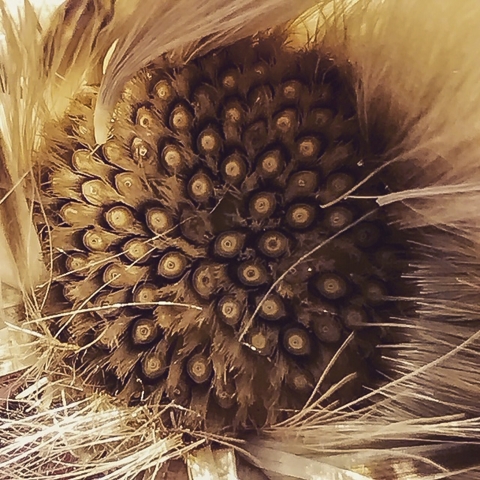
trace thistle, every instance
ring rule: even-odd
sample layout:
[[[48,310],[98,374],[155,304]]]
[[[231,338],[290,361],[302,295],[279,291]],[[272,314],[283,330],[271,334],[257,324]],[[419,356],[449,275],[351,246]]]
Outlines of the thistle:
[[[344,198],[380,166],[362,140],[352,96],[335,65],[314,51],[294,51],[273,33],[241,41],[179,67],[165,65],[145,70],[127,84],[115,109],[110,139],[100,148],[88,143],[89,135],[80,125],[92,128],[95,97],[80,97],[55,129],[58,135],[46,156],[55,162],[43,162],[45,223],[38,226],[45,231],[45,255],[56,266],[47,303],[55,306],[49,328],[56,339],[85,348],[67,355],[63,362],[76,371],[79,381],[97,391],[105,391],[127,402],[161,405],[170,401],[194,412],[180,422],[204,424],[206,429],[239,431],[271,425],[302,407],[309,397],[317,400],[326,389],[352,374],[357,377],[323,402],[355,400],[346,390],[359,394],[366,385],[375,385],[375,348],[385,334],[379,325],[403,311],[391,298],[402,295],[401,270],[406,270],[409,251],[403,234],[389,227],[385,213],[370,199],[351,201]],[[386,190],[381,173],[356,191],[358,195],[375,196]],[[352,331],[355,337],[330,373],[330,361]],[[74,312],[87,308],[87,314],[60,316],[59,312]]]

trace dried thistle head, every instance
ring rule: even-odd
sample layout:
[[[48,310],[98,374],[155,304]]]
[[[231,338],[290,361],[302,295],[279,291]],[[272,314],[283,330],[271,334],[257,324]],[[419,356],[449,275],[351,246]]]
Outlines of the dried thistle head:
[[[5,108],[21,110],[6,121],[3,166],[10,190],[1,217],[17,225],[6,237],[24,286],[28,317],[21,327],[38,338],[39,361],[25,378],[36,383],[19,396],[38,409],[31,426],[20,426],[14,417],[8,421],[4,456],[21,451],[3,463],[10,473],[21,464],[27,478],[43,478],[42,457],[67,464],[73,479],[101,473],[108,478],[134,478],[138,474],[155,475],[161,465],[199,447],[212,444],[209,461],[213,466],[218,445],[230,445],[256,458],[261,468],[306,479],[309,471],[346,478],[409,478],[413,475],[476,475],[458,438],[478,439],[475,360],[477,350],[478,246],[478,162],[471,146],[478,133],[468,100],[475,77],[468,50],[458,58],[444,57],[449,45],[473,45],[477,36],[463,8],[454,14],[469,27],[465,39],[454,32],[435,49],[423,47],[416,26],[427,18],[433,2],[324,2],[299,19],[311,3],[205,1],[194,11],[187,2],[66,2],[45,32],[40,34],[30,5],[17,23],[3,11],[8,52],[25,52],[18,66],[5,65]],[[49,422],[59,423],[56,407],[63,414],[60,438],[48,436]],[[36,234],[18,213],[28,208],[32,214]],[[425,70],[425,63],[447,62],[444,71]],[[448,456],[458,446],[462,460],[458,466]],[[30,440],[23,448],[36,455],[23,462],[22,438]],[[444,120],[447,110],[463,116],[455,122]],[[64,459],[65,451],[74,451],[77,463]],[[271,447],[278,444],[283,453],[275,460]],[[32,248],[40,252],[31,271]],[[199,457],[189,457],[191,469]]]
[[[37,226],[44,232],[46,257],[54,266],[47,304],[52,305],[48,327],[53,337],[78,347],[61,360],[74,370],[84,390],[105,391],[128,404],[166,405],[172,402],[193,411],[177,422],[218,432],[235,432],[271,426],[313,401],[323,405],[351,402],[368,386],[378,385],[376,346],[387,336],[380,325],[409,310],[392,299],[405,295],[408,288],[400,276],[407,271],[410,252],[404,234],[389,227],[388,212],[381,211],[372,198],[346,199],[351,195],[377,197],[387,189],[386,177],[378,170],[384,167],[363,140],[346,74],[314,48],[294,49],[286,44],[283,33],[271,31],[193,59],[180,67],[165,61],[143,70],[127,83],[114,110],[109,139],[101,148],[93,142],[94,92],[79,95],[55,129],[56,135],[42,159],[44,221]],[[333,366],[331,360],[352,332],[354,337]],[[350,375],[356,378],[328,394],[328,389]]]

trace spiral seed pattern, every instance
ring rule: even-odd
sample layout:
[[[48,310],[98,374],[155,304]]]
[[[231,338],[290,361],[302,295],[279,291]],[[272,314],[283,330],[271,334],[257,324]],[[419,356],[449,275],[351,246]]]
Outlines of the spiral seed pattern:
[[[49,329],[63,341],[85,346],[85,352],[69,359],[94,388],[124,398],[126,402],[173,402],[203,412],[207,424],[238,429],[271,424],[302,407],[342,342],[354,330],[356,337],[345,351],[342,370],[335,369],[326,377],[330,384],[355,371],[359,388],[372,380],[368,372],[375,369],[374,347],[382,340],[383,330],[366,326],[386,321],[398,311],[391,297],[397,295],[405,244],[368,199],[355,202],[343,196],[374,169],[367,161],[349,90],[331,61],[310,52],[292,54],[281,42],[267,37],[254,42],[247,40],[193,61],[183,68],[151,68],[128,83],[116,109],[112,137],[101,149],[87,143],[83,137],[66,135],[57,157],[63,161],[44,172],[48,185],[44,192],[55,251],[55,278],[50,295],[61,312],[88,306],[94,311],[76,316],[75,321],[51,320]],[[376,196],[385,188],[377,177],[360,188],[359,193]],[[76,117],[70,114],[64,132],[71,132]],[[94,97],[84,101],[91,116]]]

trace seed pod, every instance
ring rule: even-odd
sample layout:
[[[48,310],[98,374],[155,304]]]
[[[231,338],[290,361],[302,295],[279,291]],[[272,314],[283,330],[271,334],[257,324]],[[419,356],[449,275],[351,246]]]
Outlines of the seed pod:
[[[289,226],[295,229],[305,229],[311,226],[315,219],[316,213],[314,207],[310,205],[301,203],[302,204],[294,204],[287,210],[285,219]]]
[[[169,172],[173,173],[180,172],[185,166],[185,160],[182,154],[179,146],[174,144],[167,144],[163,149],[161,155],[161,160],[163,164]]]
[[[289,249],[289,241],[287,237],[282,233],[278,231],[272,230],[264,233],[260,238],[258,242],[258,249],[265,255],[271,258],[278,258],[285,254]]]
[[[144,377],[148,380],[154,381],[159,379],[167,371],[168,365],[164,356],[156,352],[152,351],[147,353],[141,360],[141,370]]]
[[[153,91],[156,98],[162,102],[170,102],[175,96],[175,91],[173,87],[169,81],[165,80],[160,80],[154,87]]]
[[[342,310],[341,317],[346,327],[353,330],[364,327],[369,321],[368,315],[364,309],[359,306],[351,305]]]
[[[312,326],[314,332],[318,339],[323,342],[328,343],[336,343],[340,341],[341,337],[342,330],[340,325],[333,315],[326,313],[321,313],[313,319]]]
[[[99,224],[98,223],[102,215],[102,209],[84,203],[76,202],[69,202],[62,206],[60,213],[61,218],[68,224],[74,227],[83,228],[87,226]]]
[[[140,305],[136,305],[137,308],[144,308],[151,309],[152,305],[151,304],[160,301],[160,293],[158,288],[155,284],[149,283],[145,283],[136,287],[133,293],[133,302]]]
[[[239,99],[231,99],[226,102],[223,117],[224,122],[230,125],[235,126],[240,126],[243,122],[245,118],[244,110],[241,103]]]
[[[152,247],[144,240],[136,238],[132,238],[123,245],[122,249],[125,255],[129,260],[138,264],[144,263],[148,260],[150,256],[152,251]]]
[[[180,278],[185,272],[188,266],[188,261],[186,257],[181,253],[176,251],[172,251],[163,255],[159,262],[157,271],[158,275],[169,281],[176,280]]]
[[[146,223],[148,227],[154,234],[159,235],[165,234],[170,232],[173,228],[174,224],[173,217],[166,211],[158,207],[152,207],[147,210],[145,215]]]
[[[295,198],[302,197],[307,197],[315,193],[318,187],[318,176],[316,172],[310,171],[302,171],[294,174],[289,178],[286,189],[285,194],[285,200],[288,202]]]
[[[198,353],[192,356],[187,362],[186,369],[187,373],[192,380],[197,384],[202,384],[206,382],[210,379],[213,369],[210,361],[206,355]]]
[[[105,215],[106,220],[109,225],[113,230],[120,231],[127,231],[134,225],[135,221],[134,217],[131,211],[127,207],[121,206],[116,206],[107,211]]]
[[[227,94],[231,94],[237,90],[239,85],[239,79],[240,75],[238,69],[232,68],[220,74],[219,78],[221,86],[225,89]]]
[[[344,297],[348,294],[348,285],[345,279],[339,275],[333,272],[329,272],[319,276],[314,283],[317,291],[325,298],[329,300],[336,300],[340,299]]]
[[[87,230],[83,236],[83,243],[86,248],[92,252],[104,252],[108,250],[110,246],[117,242],[121,240],[122,237],[117,234],[98,228],[96,228],[91,230]]]
[[[263,62],[257,62],[252,66],[251,71],[253,75],[252,83],[255,84],[262,83],[268,80],[269,69],[267,64]]]
[[[237,185],[241,183],[245,179],[247,172],[247,165],[245,161],[239,153],[233,153],[226,158],[221,165],[220,170],[223,178],[225,182],[230,184]]]
[[[116,190],[105,182],[99,179],[96,179],[87,181],[82,184],[82,193],[85,199],[91,204],[97,206],[101,206],[108,205],[114,203],[120,202],[123,200]]]
[[[183,104],[179,104],[174,107],[170,116],[170,126],[174,131],[179,132],[188,133],[192,126],[193,122],[193,116],[190,110]]]
[[[276,208],[276,202],[274,194],[270,192],[261,192],[254,194],[249,203],[249,211],[251,216],[256,220],[260,220],[268,218],[273,214]]]
[[[214,253],[220,257],[228,259],[234,258],[239,255],[242,250],[244,246],[245,239],[245,235],[239,232],[231,231],[227,231],[217,236],[215,240],[214,247]]]
[[[94,176],[101,178],[107,177],[111,174],[114,169],[110,166],[107,165],[96,157],[91,151],[84,149],[80,149],[73,152],[72,157],[72,164],[73,168],[79,172],[87,175]]]
[[[285,331],[283,335],[283,345],[287,352],[295,356],[304,356],[310,354],[311,350],[311,341],[308,332],[301,328],[293,327]]]
[[[328,227],[333,231],[339,231],[343,229],[348,226],[352,222],[354,217],[353,212],[349,209],[345,207],[339,206],[335,206],[327,209],[325,216],[325,222]]]
[[[351,175],[343,172],[339,172],[330,175],[327,179],[326,185],[328,193],[334,198],[341,196],[355,186],[355,178]]]
[[[291,102],[299,102],[303,89],[303,85],[297,80],[289,80],[291,81],[284,82],[281,87],[280,91],[284,99]]]
[[[199,134],[197,141],[197,146],[200,153],[204,155],[218,155],[222,147],[222,139],[218,133],[212,128],[207,128]]]
[[[309,136],[300,138],[297,142],[297,146],[296,149],[299,160],[311,162],[317,160],[321,152],[322,148],[322,143],[320,138]]]
[[[381,232],[379,228],[375,223],[371,222],[363,222],[356,226],[353,231],[354,240],[355,244],[361,248],[371,248],[378,244],[381,236]]]
[[[140,318],[135,321],[133,325],[131,334],[133,343],[138,346],[142,346],[150,344],[158,338],[159,332],[159,328],[154,319],[148,318]]]
[[[135,124],[149,131],[155,128],[158,129],[159,125],[159,120],[149,107],[141,107],[136,111]]]
[[[245,300],[239,297],[238,295],[229,294],[221,297],[218,301],[216,311],[220,319],[227,324],[233,326],[239,322],[243,316],[244,311],[245,307]]]
[[[214,190],[213,183],[209,176],[205,173],[199,172],[192,176],[188,184],[187,189],[190,198],[196,202],[201,203],[207,203],[214,194]]]
[[[283,157],[282,153],[279,149],[275,149],[267,152],[263,154],[257,162],[257,173],[264,178],[270,179],[278,177],[283,171],[285,167],[285,161]]]
[[[130,209],[124,206],[116,206],[109,209],[105,214],[105,219],[110,227],[117,232],[135,234],[142,235],[146,232],[143,226],[136,221]]]
[[[135,137],[132,141],[130,148],[130,150],[132,157],[135,161],[137,165],[139,165],[144,168],[146,167],[147,163],[153,159],[154,155],[151,148],[149,144],[139,137]]]
[[[127,203],[135,207],[137,207],[147,200],[151,198],[151,196],[146,190],[142,181],[139,176],[131,172],[123,172],[115,176],[115,186],[118,192],[121,195],[127,199]]]
[[[278,342],[278,335],[276,331],[272,329],[265,327],[254,327],[248,332],[247,337],[247,342],[250,348],[262,356],[271,356],[274,352],[277,346]]]
[[[69,254],[65,261],[67,272],[83,277],[87,276],[89,263],[88,255],[83,253],[77,252]]]
[[[113,288],[133,287],[148,275],[148,267],[132,266],[128,266],[119,262],[115,262],[109,265],[108,265],[103,274],[103,281],[108,284]]]
[[[263,298],[260,299],[261,303],[259,312],[259,316],[265,320],[274,322],[279,320],[286,316],[286,311],[283,299],[279,295],[275,294],[270,294],[267,298],[263,299]]]
[[[218,280],[215,269],[215,265],[210,263],[204,263],[195,269],[192,275],[192,285],[195,291],[203,298],[207,299],[211,297],[218,287]]]
[[[266,269],[264,265],[257,261],[247,261],[240,264],[237,269],[237,273],[239,281],[244,285],[248,287],[256,287],[260,286],[264,284],[268,281],[268,274]]]
[[[286,109],[277,115],[274,120],[274,124],[278,132],[284,135],[294,135],[298,126],[298,121],[297,112],[292,109]]]

